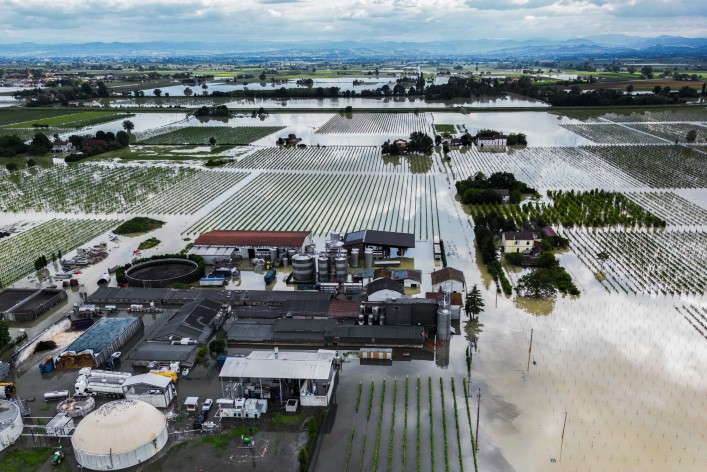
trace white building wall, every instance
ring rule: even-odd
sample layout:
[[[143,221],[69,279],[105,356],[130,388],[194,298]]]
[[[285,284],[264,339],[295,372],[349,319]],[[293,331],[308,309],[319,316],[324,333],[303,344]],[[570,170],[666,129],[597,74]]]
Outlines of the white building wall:
[[[12,423],[0,430],[0,451],[1,451],[13,444],[19,438],[22,433],[23,429],[23,421],[19,409],[15,408],[17,412],[17,416],[13,419]]]

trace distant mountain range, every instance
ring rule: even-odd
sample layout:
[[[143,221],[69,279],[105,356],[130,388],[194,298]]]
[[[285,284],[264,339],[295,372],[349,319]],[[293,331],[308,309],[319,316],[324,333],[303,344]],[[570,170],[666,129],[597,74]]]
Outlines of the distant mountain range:
[[[79,58],[123,59],[127,58],[214,57],[258,58],[263,60],[283,58],[297,59],[376,58],[422,58],[467,57],[506,59],[517,58],[538,58],[549,59],[649,56],[664,57],[668,56],[697,58],[707,56],[707,38],[690,38],[671,36],[660,36],[651,38],[622,35],[602,35],[568,40],[554,40],[539,38],[523,40],[487,39],[421,42],[317,41],[246,41],[219,43],[162,41],[133,43],[122,42],[106,43],[101,42],[52,44],[22,43],[0,45],[0,57],[35,59]]]

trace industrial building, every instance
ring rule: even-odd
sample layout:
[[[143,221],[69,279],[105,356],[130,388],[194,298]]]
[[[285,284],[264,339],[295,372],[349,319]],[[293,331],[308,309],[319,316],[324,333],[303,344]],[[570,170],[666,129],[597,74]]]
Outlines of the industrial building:
[[[415,236],[411,233],[404,233],[373,230],[361,230],[347,233],[343,238],[343,247],[349,250],[357,249],[365,255],[367,250],[372,252],[372,256],[376,259],[380,258],[399,257],[403,257],[407,249],[415,248]]]
[[[368,301],[383,301],[396,299],[404,296],[404,291],[403,284],[397,281],[385,278],[380,278],[374,280],[367,285],[366,292],[368,296]]]
[[[189,253],[202,257],[207,265],[212,265],[218,260],[243,258],[252,259],[256,258],[265,259],[276,259],[284,257],[291,258],[294,254],[304,253],[307,247],[312,244],[312,231],[252,231],[230,230],[214,230],[202,234],[195,241]]]
[[[93,470],[116,470],[123,469],[141,464],[150,459],[163,449],[168,439],[167,422],[164,415],[152,405],[139,400],[120,400],[105,404],[90,414],[79,423],[71,439],[72,446],[76,460],[83,467]]]
[[[111,318],[102,318],[87,330],[54,359],[56,368],[70,368],[97,367],[103,364],[113,353],[117,351],[130,339],[144,327],[142,317],[113,317]]]
[[[195,344],[173,344],[169,343],[146,341],[139,346],[129,355],[133,366],[146,367],[152,363],[163,364],[167,364],[178,361],[181,367],[192,367],[195,363],[198,352],[199,346]]]
[[[33,320],[45,313],[58,304],[67,299],[67,294],[65,290],[44,288],[45,289],[16,289],[13,288],[0,291],[0,319],[4,319],[9,321],[24,322]]]
[[[191,302],[183,306],[178,312],[171,316],[167,323],[152,335],[151,341],[159,341],[169,343],[175,341],[188,340],[198,344],[203,344],[223,323],[230,310],[230,305],[224,305],[214,301],[204,299]]]
[[[177,395],[176,388],[172,379],[166,376],[149,373],[128,377],[122,385],[124,395],[127,400],[137,400],[145,402],[157,408],[166,408]]]
[[[22,417],[22,413],[18,405],[13,402],[5,400],[0,400],[0,451],[1,451],[13,444],[19,438],[22,433],[24,426]]]
[[[254,351],[245,357],[227,357],[219,375],[222,385],[222,390],[225,397],[227,391],[238,396],[246,396],[254,398],[277,399],[283,402],[293,398],[299,399],[301,406],[328,406],[335,387],[338,371],[335,364],[336,352],[331,350],[305,351],[280,351],[276,348],[271,351]]]

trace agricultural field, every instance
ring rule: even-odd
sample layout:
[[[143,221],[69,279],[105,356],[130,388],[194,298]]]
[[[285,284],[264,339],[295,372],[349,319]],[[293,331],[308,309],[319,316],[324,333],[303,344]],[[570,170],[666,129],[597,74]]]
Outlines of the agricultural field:
[[[43,120],[48,118],[59,117],[66,115],[74,114],[77,112],[66,108],[40,108],[18,107],[11,108],[0,108],[0,126],[12,125],[25,122],[33,123],[36,120]]]
[[[619,225],[627,227],[665,227],[665,222],[630,199],[620,193],[601,191],[575,192],[548,191],[549,197],[553,200],[551,205],[538,202],[529,202],[521,204],[495,204],[469,205],[469,211],[474,217],[495,212],[501,215],[506,219],[513,219],[518,225],[523,221],[542,221],[550,225],[561,225],[566,228],[575,226],[594,227],[615,226]]]
[[[676,306],[675,308],[694,329],[707,340],[707,310],[703,307],[698,307],[691,305],[687,305],[683,306]]]
[[[7,286],[34,270],[34,261],[43,255],[50,259],[51,254],[61,253],[65,254],[118,224],[118,220],[53,219],[11,237],[0,240],[0,287]]]
[[[222,126],[214,126],[192,127],[188,126],[175,129],[165,129],[165,133],[152,136],[140,141],[141,144],[156,145],[208,145],[210,137],[214,137],[217,145],[246,145],[284,129],[283,127],[263,126],[234,127]]]
[[[421,131],[432,134],[433,130],[431,124],[428,120],[428,114],[404,113],[393,114],[379,113],[354,113],[349,117],[336,114],[317,130],[317,134],[375,134],[398,135],[406,139],[412,132]]]
[[[625,195],[641,206],[664,220],[670,225],[695,226],[707,226],[707,210],[691,202],[672,192],[632,192]]]
[[[707,232],[681,231],[620,230],[588,231],[567,229],[564,235],[570,238],[572,249],[580,260],[595,274],[604,274],[598,277],[606,288],[620,292],[640,294],[673,295],[702,295],[707,287]],[[596,255],[602,252],[608,253],[609,258],[603,263]]]
[[[184,234],[195,235],[214,229],[312,231],[316,235],[324,235],[333,228],[343,231],[357,230],[361,228],[415,233],[419,239],[430,239],[439,232],[439,221],[436,202],[436,185],[434,177],[429,175],[395,174],[325,174],[311,175],[296,173],[263,172],[237,192],[188,229]]]
[[[511,172],[518,179],[537,189],[586,190],[601,188],[608,190],[620,190],[628,188],[645,187],[645,184],[609,163],[601,159],[584,147],[529,147],[525,149],[502,152],[481,152],[474,145],[463,152],[452,150],[448,155],[451,159],[449,165],[454,180],[466,179],[480,171],[488,176],[496,172]]]
[[[704,154],[696,150],[681,146],[637,146],[588,146],[583,148],[602,159],[607,163],[620,169],[637,180],[643,182],[642,187],[663,188],[707,188],[707,161]]]
[[[230,171],[199,171],[192,174],[167,190],[159,193],[148,201],[133,208],[132,212],[142,214],[192,214],[235,185],[249,174]]]
[[[336,470],[351,471],[401,471],[412,470],[447,471],[452,470],[473,472],[476,468],[474,449],[472,414],[472,406],[466,392],[466,380],[440,377],[406,377],[359,383],[356,399],[341,404],[352,410],[353,420],[347,425],[351,429],[346,433],[347,447],[340,464],[333,465]]]
[[[707,127],[692,123],[633,123],[626,126],[636,130],[654,135],[673,142],[677,140],[681,143],[686,144],[686,136],[688,132],[692,130],[696,131],[697,135],[695,140],[695,144],[703,144],[707,142]]]
[[[665,144],[667,141],[619,124],[596,123],[594,124],[559,124],[564,128],[574,133],[598,144]]]
[[[615,122],[629,123],[640,122],[707,122],[707,108],[703,106],[698,106],[694,107],[681,107],[673,109],[653,111],[635,111],[629,114],[615,113],[608,113],[603,115],[603,118]]]
[[[9,173],[4,169],[0,169],[0,211],[13,212],[22,212],[27,211],[48,212],[112,213],[126,211],[134,205],[158,195],[184,179],[198,173],[195,169],[174,167],[99,165],[81,164],[77,165],[56,165],[46,169],[34,168],[28,171]]]
[[[45,125],[51,128],[55,128],[62,129],[66,128],[71,129],[77,129],[106,122],[127,118],[134,115],[129,114],[104,111],[83,111],[85,112],[74,113],[28,121],[12,124],[5,127],[8,128],[31,128],[35,125]]]
[[[425,156],[382,156],[380,148],[371,146],[329,146],[327,147],[315,147],[301,148],[289,147],[260,149],[236,162],[230,163],[227,167],[250,169],[313,171],[356,172],[368,172],[425,173],[431,170],[432,158]]]

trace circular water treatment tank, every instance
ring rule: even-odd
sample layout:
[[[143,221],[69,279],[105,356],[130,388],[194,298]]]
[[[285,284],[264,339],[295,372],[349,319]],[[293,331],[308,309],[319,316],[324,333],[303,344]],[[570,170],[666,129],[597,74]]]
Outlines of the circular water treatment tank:
[[[310,282],[314,280],[315,266],[315,260],[312,256],[304,254],[298,254],[293,256],[291,261],[292,265],[293,278],[295,282]]]
[[[4,400],[0,400],[0,451],[13,444],[20,436],[23,430],[23,422],[21,412],[18,406],[12,402]]]
[[[159,452],[166,445],[168,438],[167,421],[162,413],[153,406],[141,401],[133,400],[120,400],[105,404],[84,418],[78,425],[71,439],[76,459],[81,466],[94,470],[116,470],[131,467],[147,461]]]
[[[159,259],[143,262],[130,267],[125,273],[129,286],[140,287],[150,287],[154,288],[165,287],[170,284],[175,283],[190,283],[199,279],[199,268],[197,263],[188,259],[170,258],[165,259]]]

